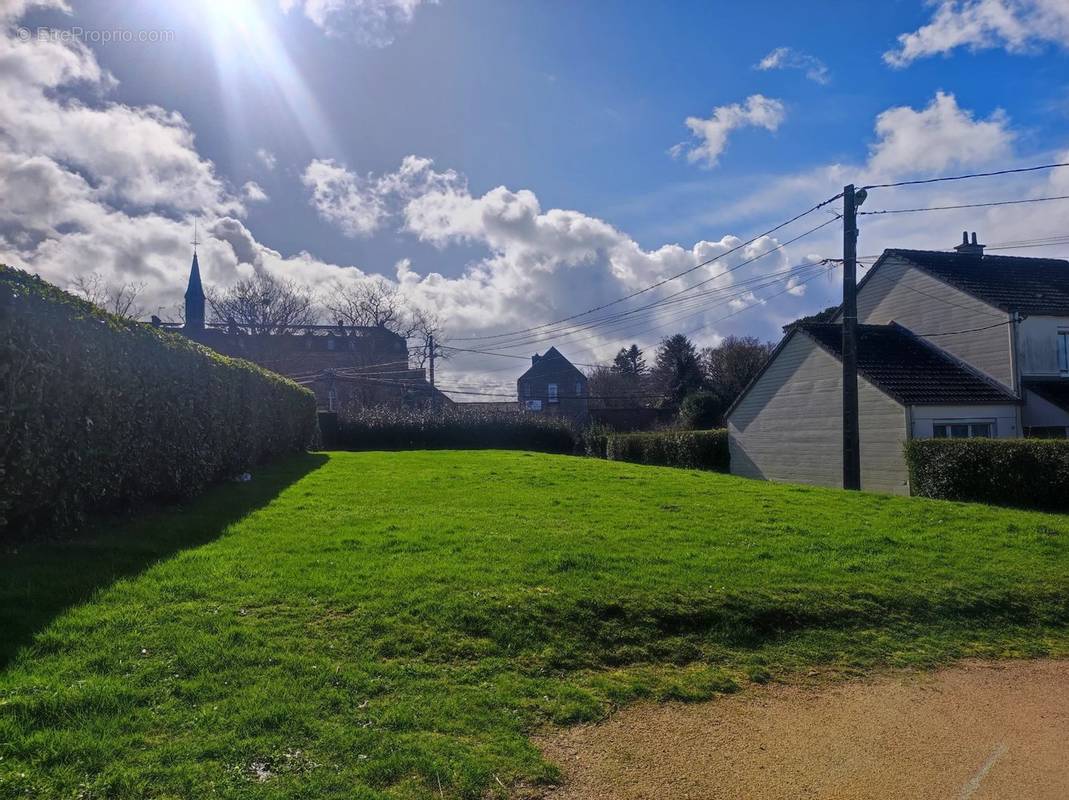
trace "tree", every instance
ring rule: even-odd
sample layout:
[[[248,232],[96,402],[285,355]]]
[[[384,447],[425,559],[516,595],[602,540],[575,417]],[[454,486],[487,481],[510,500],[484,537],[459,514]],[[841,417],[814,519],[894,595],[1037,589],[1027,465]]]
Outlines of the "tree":
[[[782,327],[785,334],[797,325],[812,322],[817,323],[832,322],[841,307],[838,305],[834,305],[810,315],[804,316]]]
[[[752,336],[740,337],[728,336],[718,346],[703,349],[700,357],[706,385],[719,399],[725,409],[733,402],[763,366],[774,348],[772,342],[763,342]]]
[[[709,391],[698,391],[687,395],[683,400],[680,407],[679,417],[685,428],[692,430],[701,430],[713,428],[721,423],[725,406],[717,395]]]
[[[376,276],[356,284],[336,285],[324,303],[326,308],[336,320],[350,326],[365,327],[381,327],[406,337],[411,333],[411,321],[406,313],[405,299],[399,290],[383,278]]]
[[[271,334],[282,333],[288,328],[316,324],[319,315],[313,297],[309,291],[295,282],[275,277],[266,272],[258,272],[255,276],[241,280],[223,292],[210,292],[206,297],[216,322],[233,322],[245,327],[251,334]]]
[[[69,287],[72,292],[107,312],[125,319],[136,320],[144,315],[144,310],[138,302],[146,287],[143,282],[118,284],[108,284],[99,273],[88,273],[74,278]]]
[[[642,350],[636,344],[632,344],[629,348],[622,348],[615,357],[611,368],[614,372],[638,376],[644,375],[647,371],[647,367]]]
[[[618,370],[614,367],[601,365],[593,367],[587,374],[589,398],[590,408],[634,408],[644,405],[644,376]]]
[[[443,352],[441,347],[445,342],[443,327],[440,318],[436,313],[418,308],[410,313],[411,318],[408,337],[410,342],[409,352],[412,362],[421,369],[425,367],[430,357],[432,342],[437,361],[450,358],[448,352]]]
[[[661,406],[677,408],[685,396],[702,388],[703,376],[697,352],[693,343],[684,334],[676,334],[662,340],[657,352],[650,382],[655,392],[662,397]]]

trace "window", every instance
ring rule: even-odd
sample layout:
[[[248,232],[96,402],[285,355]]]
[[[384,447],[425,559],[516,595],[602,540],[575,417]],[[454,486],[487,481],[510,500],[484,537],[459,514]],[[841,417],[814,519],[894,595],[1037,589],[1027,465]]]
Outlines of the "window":
[[[332,352],[335,348],[335,341],[333,337],[327,338],[327,349]]]
[[[575,385],[575,391],[576,397],[583,397],[583,385],[581,381],[577,381]]]
[[[549,383],[547,389],[548,403],[558,403],[558,385],[555,383]]]
[[[933,438],[989,438],[993,437],[994,425],[993,421],[938,421],[933,424]]]
[[[1064,375],[1069,375],[1069,330],[1059,330],[1058,335],[1058,343],[1057,347],[1059,372]]]

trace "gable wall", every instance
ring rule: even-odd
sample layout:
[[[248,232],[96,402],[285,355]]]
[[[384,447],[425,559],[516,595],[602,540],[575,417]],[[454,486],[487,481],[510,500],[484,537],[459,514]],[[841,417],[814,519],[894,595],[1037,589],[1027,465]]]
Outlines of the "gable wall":
[[[1009,315],[933,277],[902,260],[893,258],[886,260],[858,291],[858,319],[861,324],[885,324],[896,322],[917,334],[964,331],[996,325],[989,329],[946,336],[932,336],[929,341],[1014,391],[1011,325],[997,325],[1009,319]]]
[[[732,474],[748,477],[838,487],[842,484],[842,364],[803,333],[793,335],[727,419]],[[907,474],[902,449],[906,436],[905,408],[863,379],[859,379],[859,399],[863,490],[908,494]]]

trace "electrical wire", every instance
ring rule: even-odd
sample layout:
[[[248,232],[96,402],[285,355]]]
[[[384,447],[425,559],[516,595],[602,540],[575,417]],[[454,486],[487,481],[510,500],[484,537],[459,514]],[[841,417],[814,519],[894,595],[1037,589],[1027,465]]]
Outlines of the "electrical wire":
[[[924,179],[919,179],[896,182],[866,185],[860,188],[867,190],[871,189],[918,185],[985,177],[1032,172],[1063,167],[1069,167],[1069,162],[1055,163],[1019,168],[1013,168],[993,171],[950,176],[946,176]]]
[[[842,192],[818,203],[810,208],[713,258],[709,259],[620,298],[564,318],[539,325],[500,334],[457,338],[453,341],[471,341],[483,339],[495,339],[538,330],[572,320],[604,309],[633,298],[652,290],[734,253],[812,213],[842,197]]]
[[[857,215],[880,215],[936,211],[992,207],[1064,200],[1069,199],[1069,195],[988,202],[939,206],[869,211],[859,211]]]

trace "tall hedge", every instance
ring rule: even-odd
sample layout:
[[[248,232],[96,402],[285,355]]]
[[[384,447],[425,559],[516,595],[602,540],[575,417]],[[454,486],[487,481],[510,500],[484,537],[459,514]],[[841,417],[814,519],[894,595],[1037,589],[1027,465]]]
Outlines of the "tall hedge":
[[[919,439],[908,442],[905,449],[912,494],[927,497],[1069,512],[1069,441],[1024,439]]]
[[[723,429],[704,431],[686,431],[670,430],[658,432],[608,435],[605,445],[605,455],[607,459],[652,465],[670,466],[728,472],[730,464],[727,431]]]
[[[114,317],[23,271],[0,265],[0,529],[77,522],[88,512],[120,508],[137,501],[179,499],[195,494],[213,481],[242,472],[267,458],[307,448],[315,432],[314,395],[280,376],[243,361],[223,357],[176,334]]]
[[[566,454],[578,451],[579,435],[570,423],[564,419],[531,414],[446,410],[437,412],[417,411],[380,407],[346,411],[338,416],[334,441],[325,440],[325,446],[354,450],[457,449],[516,449]]]

